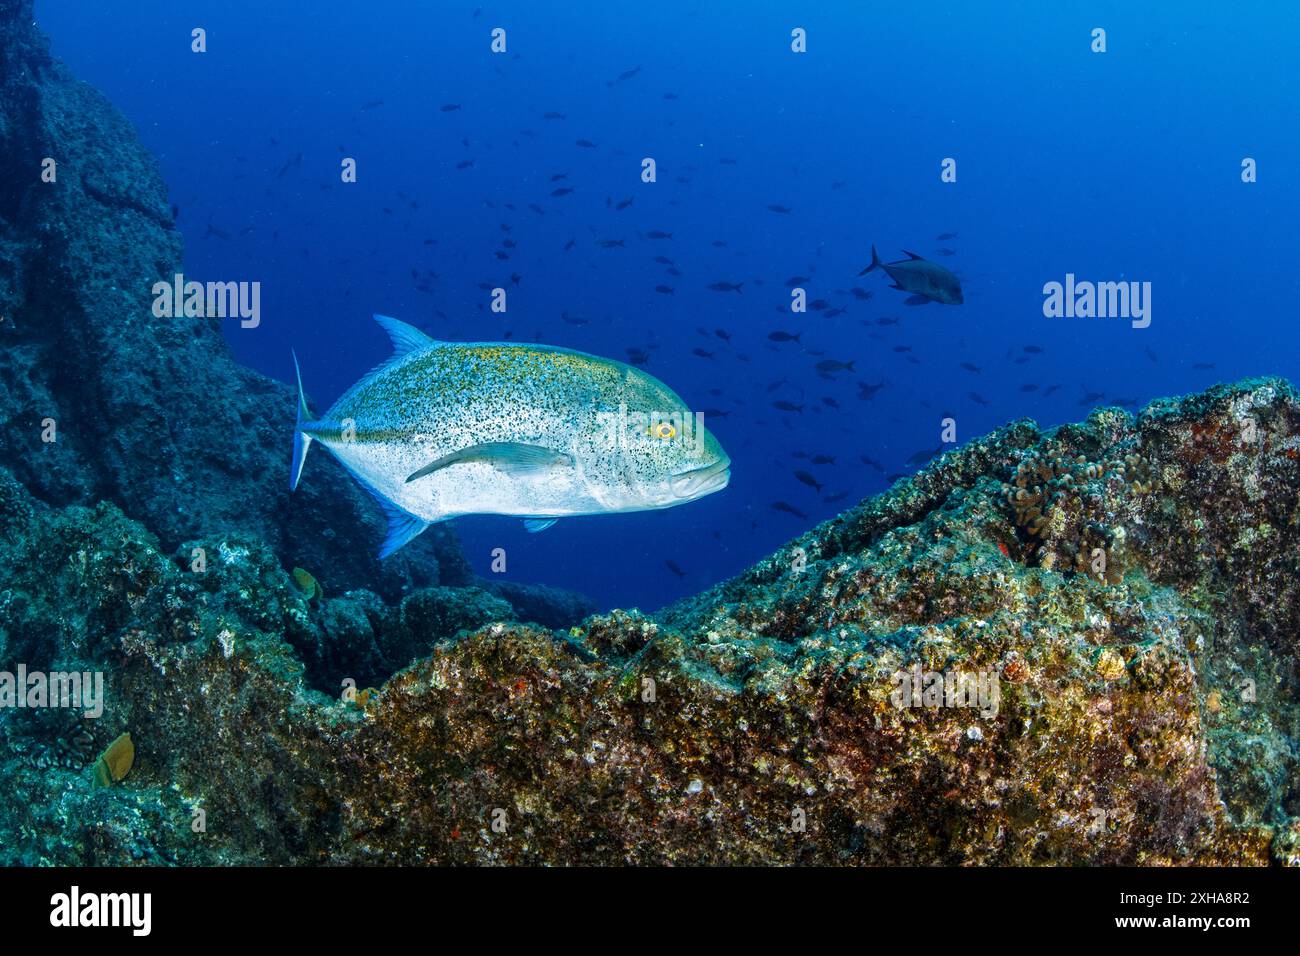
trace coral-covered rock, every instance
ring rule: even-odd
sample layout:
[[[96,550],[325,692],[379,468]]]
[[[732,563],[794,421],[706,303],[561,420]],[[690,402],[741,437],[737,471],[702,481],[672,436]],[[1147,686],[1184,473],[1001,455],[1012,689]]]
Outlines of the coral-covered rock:
[[[1256,380],[1150,406],[1134,418],[1113,408],[1045,434],[1023,421],[939,458],[918,475],[807,533],[747,572],[654,617],[620,611],[591,618],[562,634],[509,620],[514,608],[483,590],[415,590],[397,607],[361,592],[305,595],[265,550],[248,541],[208,542],[217,563],[200,573],[112,507],[45,509],[0,475],[0,645],[7,663],[47,648],[52,662],[104,669],[110,686],[100,719],[0,720],[9,760],[0,767],[0,785],[17,797],[0,810],[3,862],[478,863],[1258,864],[1295,861],[1297,818],[1297,563],[1300,559],[1300,397],[1285,381]],[[422,655],[381,685],[339,695],[329,640],[388,667],[405,653]],[[136,745],[131,774],[108,788],[89,785],[93,757],[126,730]]]

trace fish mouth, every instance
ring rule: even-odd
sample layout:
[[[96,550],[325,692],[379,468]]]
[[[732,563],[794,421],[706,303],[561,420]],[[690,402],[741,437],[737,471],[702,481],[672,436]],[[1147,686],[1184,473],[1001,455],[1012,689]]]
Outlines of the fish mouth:
[[[730,458],[724,455],[721,459],[709,465],[679,473],[670,479],[670,488],[674,495],[684,499],[695,498],[721,490],[728,485],[730,477]]]

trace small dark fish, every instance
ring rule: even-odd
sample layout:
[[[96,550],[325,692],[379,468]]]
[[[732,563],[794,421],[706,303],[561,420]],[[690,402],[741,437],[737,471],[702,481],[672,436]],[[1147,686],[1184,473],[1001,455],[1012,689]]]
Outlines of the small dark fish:
[[[571,239],[564,245],[564,251],[568,251],[572,249],[576,243],[576,239]]]
[[[554,190],[549,194],[553,197],[561,197],[570,194],[575,191],[573,187],[561,187]]]
[[[1214,363],[1199,362],[1192,364],[1192,369],[1200,371],[1211,370],[1215,368]]]
[[[567,324],[577,326],[581,326],[589,324],[589,320],[585,318],[571,315],[566,311],[561,314],[562,320]]]
[[[906,464],[910,466],[917,466],[929,461],[943,451],[943,445],[941,444],[934,450],[923,449],[914,454],[907,460]]]
[[[670,239],[672,238],[672,233],[665,232],[660,230],[653,230],[646,233],[646,237],[653,240]]]
[[[792,288],[801,286],[810,281],[810,277],[797,275],[791,277],[786,280],[786,286]]]
[[[877,384],[870,384],[863,382],[858,382],[859,392],[858,399],[869,400],[887,384],[883,381]]]
[[[383,100],[376,99],[368,101],[362,104],[359,109],[360,112],[365,112],[379,107],[383,105]]]
[[[1104,398],[1104,393],[1098,392],[1090,392],[1085,389],[1082,398],[1078,404],[1082,406],[1094,404]]]
[[[605,239],[599,240],[598,245],[604,249],[609,249],[619,247],[624,247],[624,240],[620,239]]]
[[[461,109],[461,104],[457,104],[449,103],[450,104],[445,104],[440,107],[440,112],[447,113],[456,111]]]
[[[938,256],[950,257],[956,255],[956,251],[950,248],[942,247],[935,251]]]
[[[880,472],[884,471],[883,466],[879,463],[869,457],[864,455],[859,457],[862,463]]]
[[[623,82],[636,76],[641,72],[641,65],[624,71],[617,76],[614,80],[609,82],[607,85],[611,86],[617,83]]]
[[[800,337],[802,333],[790,333],[779,330],[768,334],[768,339],[777,342],[783,342],[800,341]]]
[[[682,580],[686,575],[675,562],[670,559],[664,562],[666,568],[676,575]]]
[[[543,114],[543,120],[562,120],[566,119],[566,115],[555,111],[549,111]]]
[[[773,407],[781,411],[802,414],[804,409],[804,405],[798,405],[785,400],[780,400],[772,403]]]
[[[1023,345],[1023,352],[1031,354],[1041,354],[1045,351],[1042,347],[1035,345]]]
[[[211,236],[224,241],[228,241],[231,237],[229,233],[208,223],[203,237]]]
[[[850,289],[851,294],[856,298],[863,301],[871,299],[874,293],[870,290],[866,290],[855,286]]]
[[[959,366],[963,369],[974,374],[982,374],[982,368],[971,363],[967,362],[964,362]]]
[[[736,283],[732,283],[724,281],[717,281],[708,286],[709,290],[720,292],[732,292],[741,293],[744,282]]]
[[[845,362],[832,359],[826,359],[816,364],[817,372],[827,375],[845,371],[852,372],[854,369],[854,361]]]
[[[642,366],[647,364],[650,356],[646,351],[642,349],[630,347],[624,350],[628,357],[629,363],[635,366]]]
[[[807,472],[802,470],[798,470],[793,473],[795,478],[802,483],[812,488],[819,493],[822,491],[823,486],[814,476]]]
[[[823,497],[823,502],[827,504],[833,504],[843,500],[850,495],[850,491],[846,490],[827,496]]]
[[[578,147],[585,148],[597,148],[597,144],[586,139],[578,139],[575,143]]]
[[[456,167],[459,171],[473,166],[475,162],[471,159],[467,159],[462,161],[458,163]]]
[[[654,290],[658,293],[668,295],[675,295],[673,287],[665,285],[657,285]]]
[[[281,178],[288,173],[289,170],[301,166],[303,158],[303,155],[300,151],[296,156],[289,160],[282,166],[279,169],[276,174],[276,179]]]
[[[619,202],[615,207],[616,210],[621,211],[629,207],[633,204],[633,198],[628,198]]]
[[[720,328],[716,328],[714,331],[714,335],[721,340],[729,342],[731,339],[731,335],[727,330]]]
[[[950,232],[940,233],[936,238],[937,241],[947,241],[958,237],[956,233]]]
[[[783,501],[778,501],[771,504],[771,509],[780,512],[786,513],[802,520],[807,520],[808,516],[791,505]]]
[[[568,173],[560,173],[550,176],[550,182],[556,182],[567,178]]]
[[[788,215],[792,213],[792,209],[781,205],[773,204],[769,204],[765,208],[770,211],[775,213]]]
[[[973,401],[979,405],[986,406],[990,404],[989,400],[988,400],[976,392],[970,392],[968,397]]]
[[[836,457],[822,454],[812,456],[811,461],[813,465],[832,465],[836,464]]]
[[[1037,391],[1039,387],[1037,384],[1032,383],[1028,383],[1021,386],[1019,390],[1023,393],[1029,393]]]
[[[705,350],[701,348],[696,348],[692,350],[692,354],[698,357],[706,359],[711,359],[714,357],[714,353]]]

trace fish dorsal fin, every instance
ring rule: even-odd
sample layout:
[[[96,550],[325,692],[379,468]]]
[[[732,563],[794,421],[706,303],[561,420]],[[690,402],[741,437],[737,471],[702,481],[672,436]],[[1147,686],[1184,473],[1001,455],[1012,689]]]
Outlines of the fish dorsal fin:
[[[374,313],[374,319],[390,337],[394,351],[391,361],[399,359],[410,353],[437,344],[435,340],[415,327],[394,318]]]
[[[912,260],[919,260],[923,258],[923,257],[907,250],[903,250],[905,254]]]
[[[443,456],[414,472],[405,479],[407,483],[456,464],[472,462],[485,463],[513,477],[519,477],[557,466],[571,467],[574,462],[572,455],[541,446],[512,442],[489,442],[471,446]]]
[[[558,519],[554,518],[530,518],[524,520],[524,526],[526,531],[530,533],[537,533],[546,530],[555,524]]]

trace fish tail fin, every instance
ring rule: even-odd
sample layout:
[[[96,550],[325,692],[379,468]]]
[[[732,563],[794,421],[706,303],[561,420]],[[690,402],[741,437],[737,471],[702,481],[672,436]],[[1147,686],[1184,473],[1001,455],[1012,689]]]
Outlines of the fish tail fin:
[[[859,277],[865,275],[873,271],[881,265],[874,243],[871,250],[872,252],[872,258],[871,262],[863,271],[859,273]]]
[[[307,406],[301,380],[301,376],[296,355],[291,351],[294,362],[298,394],[298,403],[294,435],[289,491],[296,490],[304,464],[306,454],[312,443],[312,437],[303,430],[304,423],[310,420],[310,412]]]

